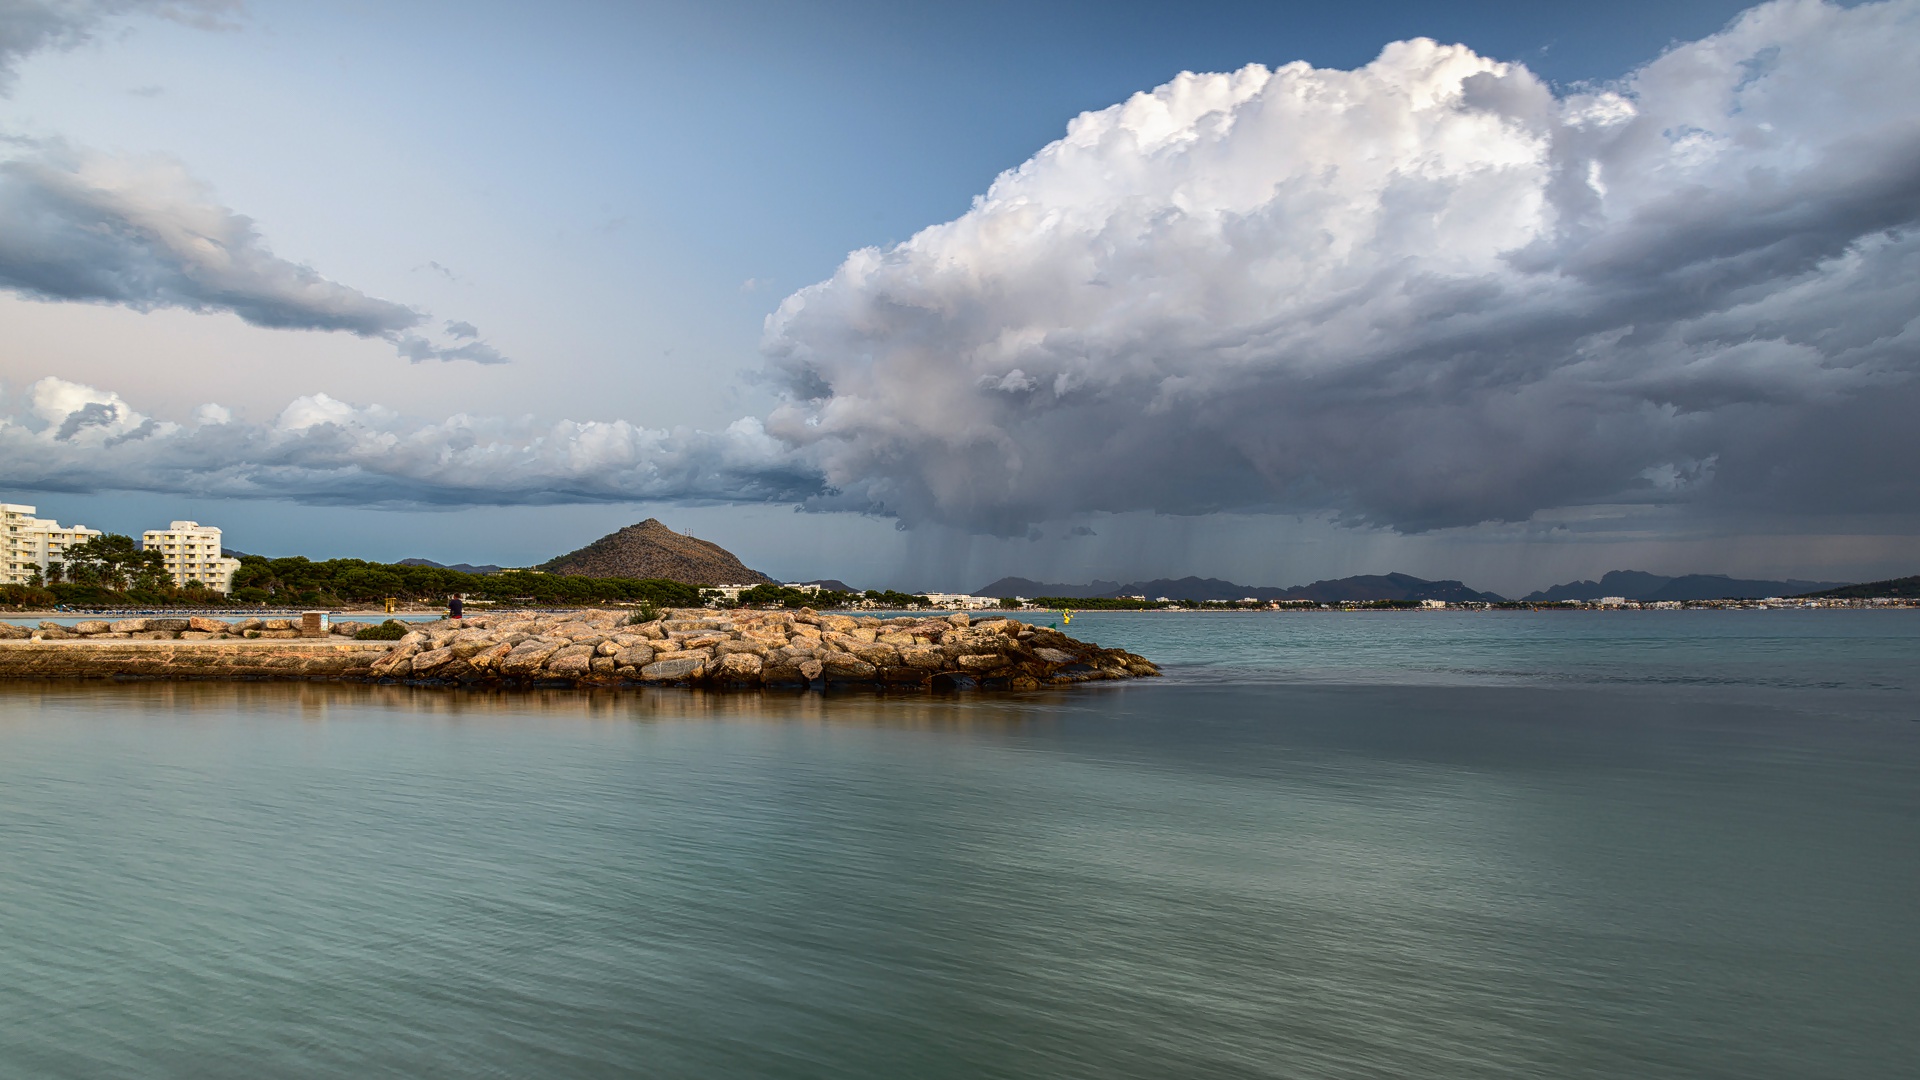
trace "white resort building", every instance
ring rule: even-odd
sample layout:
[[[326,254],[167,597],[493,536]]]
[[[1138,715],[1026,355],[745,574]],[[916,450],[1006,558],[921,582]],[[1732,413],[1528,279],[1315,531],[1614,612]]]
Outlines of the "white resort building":
[[[83,526],[62,527],[57,521],[37,518],[35,506],[0,503],[0,584],[30,584],[37,573],[44,581],[49,561],[63,561],[67,548],[103,534]]]
[[[954,594],[935,592],[919,594],[926,596],[934,608],[943,609],[978,610],[997,608],[1000,602],[998,598],[977,596],[966,594]]]
[[[147,530],[142,537],[142,550],[161,552],[167,573],[178,587],[196,583],[224,593],[231,591],[233,578],[241,564],[238,560],[222,556],[221,531],[218,527],[204,526],[192,521],[173,521],[166,530]]]

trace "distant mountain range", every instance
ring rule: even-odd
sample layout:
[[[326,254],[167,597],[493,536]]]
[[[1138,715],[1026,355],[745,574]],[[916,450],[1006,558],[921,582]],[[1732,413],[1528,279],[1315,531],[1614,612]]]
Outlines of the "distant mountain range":
[[[1255,599],[1261,601],[1283,600],[1323,602],[1390,600],[1411,601],[1428,600],[1498,602],[1505,599],[1496,594],[1475,591],[1456,580],[1432,581],[1398,573],[1382,575],[1363,575],[1287,588],[1246,586],[1215,578],[1158,579],[1127,584],[1098,580],[1085,585],[1046,583],[1015,577],[1003,578],[974,591],[974,595],[993,597],[1023,596],[1030,597],[1110,598],[1128,596],[1198,601]]]
[[[1547,602],[1574,600],[1590,600],[1614,596],[1645,602],[1759,598],[1793,596],[1844,587],[1845,583],[1786,580],[1743,580],[1721,575],[1696,574],[1670,577],[1639,571],[1614,571],[1606,574],[1597,582],[1582,580],[1554,586],[1523,597],[1524,601]]]
[[[1192,577],[1123,583],[1097,579],[1085,585],[1041,582],[1019,577],[1005,577],[975,591],[975,595],[995,597],[1111,598],[1129,596],[1201,601],[1242,599],[1327,602],[1389,600],[1407,601],[1502,602],[1505,598],[1496,593],[1475,591],[1456,580],[1431,581],[1400,573],[1362,575],[1285,588],[1247,586],[1220,579]],[[1588,600],[1617,596],[1636,601],[1680,601],[1794,596],[1845,588],[1845,583],[1792,580],[1749,580],[1720,575],[1696,574],[1673,577],[1638,571],[1611,571],[1596,581],[1575,581],[1535,592],[1522,599],[1529,602]],[[1875,585],[1879,587],[1907,584],[1911,578]],[[1901,595],[1899,591],[1881,591],[1871,595]]]
[[[396,565],[442,568],[464,573],[485,575],[499,573],[503,567],[491,564],[478,565],[465,563],[449,564],[442,564],[431,560],[418,558],[400,559]]]

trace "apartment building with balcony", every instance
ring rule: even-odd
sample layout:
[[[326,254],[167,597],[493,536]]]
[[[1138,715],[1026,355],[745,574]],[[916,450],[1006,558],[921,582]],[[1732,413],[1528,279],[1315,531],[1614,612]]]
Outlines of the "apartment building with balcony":
[[[30,584],[37,573],[44,581],[49,561],[63,561],[69,548],[101,535],[100,531],[78,525],[63,527],[55,520],[38,518],[36,506],[0,503],[0,584]]]
[[[231,592],[234,575],[241,565],[239,560],[222,556],[222,530],[190,521],[173,521],[166,530],[146,530],[142,536],[142,549],[161,553],[166,571],[177,587],[198,584],[223,592]]]

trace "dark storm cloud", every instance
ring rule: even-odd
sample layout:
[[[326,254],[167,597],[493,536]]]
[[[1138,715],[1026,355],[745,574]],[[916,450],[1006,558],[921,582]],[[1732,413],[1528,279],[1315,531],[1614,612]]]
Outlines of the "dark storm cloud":
[[[1021,538],[1076,514],[1291,510],[1408,532],[1526,519],[1543,510],[1595,503],[1724,511],[1733,517],[1861,514],[1920,501],[1920,157],[1919,0],[1842,7],[1791,0],[1754,9],[1717,36],[1677,47],[1614,85],[1556,93],[1524,68],[1427,41],[1397,43],[1356,72],[1289,67],[1191,75],[1071,123],[1066,137],[999,178],[966,214],[891,248],[855,251],[830,279],[790,296],[767,322],[765,349],[782,406],[718,432],[648,430],[620,421],[547,425],[465,415],[428,423],[316,395],[295,402],[272,424],[241,425],[213,406],[192,426],[152,421],[112,394],[53,379],[36,384],[31,412],[0,421],[0,450],[17,485],[36,490],[139,489],[321,501],[453,504],[651,499],[791,500]],[[428,341],[421,316],[274,258],[248,224],[180,178],[123,180],[124,161],[51,165],[0,173],[0,283],[31,278],[42,296],[231,309],[390,339],[409,359],[498,359],[468,323],[448,322]],[[72,238],[8,263],[11,221]]]
[[[1073,123],[1066,137],[1000,178],[966,215],[890,249],[855,252],[832,279],[792,296],[768,323],[767,352],[793,388],[767,428],[815,456],[845,505],[1019,536],[1030,522],[1078,512],[1334,509],[1347,519],[1412,531],[1526,517],[1539,509],[1591,500],[1752,503],[1817,488],[1807,505],[1855,510],[1920,495],[1897,422],[1866,402],[1911,401],[1920,362],[1920,126],[1911,104],[1920,98],[1920,6],[1909,0],[1848,8],[1791,0],[1751,10],[1719,35],[1677,48],[1616,84],[1557,95],[1524,68],[1427,42],[1398,43],[1353,73],[1289,67],[1189,76]]]

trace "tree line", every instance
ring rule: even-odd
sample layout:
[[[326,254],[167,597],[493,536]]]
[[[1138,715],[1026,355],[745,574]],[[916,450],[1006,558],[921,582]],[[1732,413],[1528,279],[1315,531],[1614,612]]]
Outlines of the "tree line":
[[[19,607],[203,606],[256,605],[327,607],[380,602],[388,597],[417,602],[438,602],[456,594],[475,600],[555,605],[642,601],[660,606],[698,606],[702,601],[700,587],[659,579],[594,578],[513,571],[484,575],[433,567],[390,564],[358,559],[311,560],[300,556],[276,559],[243,555],[228,595],[199,584],[175,586],[158,551],[142,551],[137,541],[125,535],[105,534],[69,548],[63,559],[50,562],[46,573],[33,572],[28,585],[0,586],[0,605]]]

